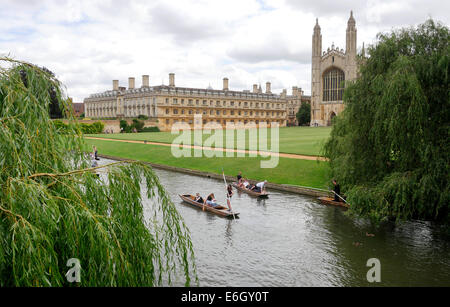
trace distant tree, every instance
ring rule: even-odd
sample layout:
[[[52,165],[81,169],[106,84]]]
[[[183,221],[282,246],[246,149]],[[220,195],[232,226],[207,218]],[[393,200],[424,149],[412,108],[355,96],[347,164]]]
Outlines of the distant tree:
[[[137,119],[133,119],[133,124],[132,122],[131,129],[134,130],[134,128],[137,132],[141,132],[145,124],[144,122]]]
[[[127,130],[128,124],[126,120],[120,120],[120,123],[119,124],[122,132],[125,132],[123,133],[127,132]]]
[[[378,43],[368,49],[369,57],[361,61],[359,78],[346,88],[344,96],[345,109],[336,120],[329,139],[324,148],[325,155],[329,158],[333,175],[347,191],[348,199],[353,211],[380,220],[387,217],[402,219],[414,218],[449,221],[450,191],[449,179],[450,169],[450,88],[449,84],[450,44],[449,28],[429,20],[417,27],[399,30],[391,33],[378,35]]]
[[[296,115],[299,126],[309,125],[311,120],[311,105],[308,103],[302,103],[300,108]]]
[[[48,94],[50,99],[50,103],[48,107],[49,113],[51,119],[59,119],[64,117],[61,108],[62,103],[58,100],[61,96],[60,89],[50,84],[46,90]],[[29,80],[28,73],[27,69],[21,69],[19,72],[22,82],[27,89],[29,85],[34,86],[34,85],[29,83],[36,82],[36,80]],[[40,70],[50,78],[54,78],[55,76],[53,72],[43,66]]]

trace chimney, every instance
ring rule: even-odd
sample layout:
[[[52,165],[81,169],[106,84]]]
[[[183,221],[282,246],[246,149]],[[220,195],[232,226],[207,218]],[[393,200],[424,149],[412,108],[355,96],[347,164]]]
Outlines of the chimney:
[[[133,77],[129,77],[129,83],[128,81],[129,85],[129,89],[134,89],[135,87],[135,78]]]
[[[281,98],[286,98],[287,94],[287,90],[285,89],[283,89],[281,96]]]
[[[266,82],[266,92],[267,94],[271,94],[271,83],[270,82]]]
[[[169,86],[171,87],[175,87],[175,75],[174,73],[170,73],[169,76]]]
[[[292,89],[292,94],[293,96],[297,96],[298,92],[298,87],[297,86],[293,86]]]
[[[257,84],[254,84],[253,87],[253,93],[258,93],[258,88]]]
[[[149,75],[143,75],[142,78],[142,87],[149,87]]]
[[[228,91],[229,89],[229,80],[228,78],[224,78],[223,81],[223,89],[224,91]]]
[[[113,80],[113,91],[118,91],[119,89],[119,80]]]

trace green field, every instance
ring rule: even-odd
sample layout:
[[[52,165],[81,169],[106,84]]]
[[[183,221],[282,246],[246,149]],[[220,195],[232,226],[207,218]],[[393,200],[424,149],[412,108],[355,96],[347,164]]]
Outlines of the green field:
[[[267,180],[273,183],[298,185],[319,188],[326,188],[328,183],[329,173],[329,169],[328,162],[320,162],[316,161],[284,158],[280,158],[277,168],[265,169],[260,167],[261,160],[268,160],[268,158],[257,157],[253,158],[248,157],[240,158],[236,157],[232,158],[208,158],[204,157],[198,158],[191,157],[187,158],[176,158],[172,155],[170,147],[145,144],[119,143],[114,141],[92,140],[85,140],[90,149],[94,144],[98,149],[99,154],[103,154],[118,157],[131,159],[184,168],[197,170],[220,174],[224,168],[226,175],[235,176],[240,170],[246,178],[257,180]],[[130,134],[130,136],[139,136],[139,134]]]
[[[329,136],[331,131],[331,127],[284,127],[279,129],[279,152],[306,155],[321,155],[320,151],[323,144]],[[115,139],[130,140],[145,141],[165,143],[172,143],[178,135],[176,134],[172,135],[171,132],[151,132],[147,133],[112,134],[103,134],[87,135],[90,136]],[[234,134],[234,149],[249,149],[249,130],[245,130],[245,142],[244,146],[239,146],[236,144],[237,134],[236,130],[226,130],[223,134],[223,144],[217,144],[213,147],[226,147],[226,137],[230,137],[229,133]],[[267,131],[267,149],[270,151],[272,147],[271,144],[271,130],[270,127]],[[203,142],[211,136],[211,135],[203,134]],[[194,136],[192,132],[191,139],[193,145],[194,143]],[[264,150],[264,148],[259,148],[259,150]]]

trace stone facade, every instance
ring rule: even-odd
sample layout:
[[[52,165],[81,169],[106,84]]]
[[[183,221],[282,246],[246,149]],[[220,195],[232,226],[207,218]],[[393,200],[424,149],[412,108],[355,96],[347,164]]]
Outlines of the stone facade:
[[[357,63],[356,58],[357,52],[356,48],[357,44],[357,33],[355,20],[351,11],[346,30],[346,50],[340,49],[333,44],[332,47],[322,52],[322,39],[321,30],[317,19],[312,38],[312,66],[311,89],[311,126],[329,126],[333,117],[339,114],[344,108],[342,97],[345,81],[349,81],[354,80],[357,76]]]
[[[223,78],[223,90],[179,87],[175,86],[175,75],[171,73],[169,77],[169,85],[149,86],[149,75],[143,75],[141,88],[135,88],[135,79],[130,77],[128,89],[119,86],[118,80],[113,80],[113,89],[102,93],[94,94],[84,100],[85,105],[86,117],[91,118],[134,118],[140,115],[145,115],[156,121],[160,131],[170,131],[173,124],[177,122],[183,122],[193,126],[195,114],[202,114],[203,124],[213,122],[218,123],[225,127],[226,123],[230,122],[236,125],[254,122],[256,126],[265,121],[269,126],[276,121],[280,126],[295,125],[296,120],[295,116],[302,102],[307,103],[310,97],[304,96],[301,88],[293,87],[291,95],[287,95],[286,89],[279,95],[271,92],[271,82],[266,82],[266,90],[264,94],[260,86],[254,85],[253,90],[235,91],[229,90],[229,78]]]

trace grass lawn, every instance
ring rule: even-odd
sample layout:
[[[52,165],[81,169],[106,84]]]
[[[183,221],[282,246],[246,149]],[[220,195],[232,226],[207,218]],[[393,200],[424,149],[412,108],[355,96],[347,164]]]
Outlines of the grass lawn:
[[[289,153],[307,155],[321,155],[320,151],[323,144],[329,136],[331,131],[331,127],[283,127],[279,129],[279,152],[284,153]],[[146,141],[166,143],[171,143],[179,135],[177,134],[172,135],[171,132],[150,132],[146,133],[112,134],[103,134],[87,135],[91,136],[116,139],[131,140]],[[227,134],[234,133],[234,148],[243,149],[249,149],[249,130],[245,131],[245,146],[236,146],[237,132],[232,130],[223,131],[223,144],[217,144],[211,147],[225,147]],[[267,150],[271,150],[271,131],[269,127],[267,132],[268,142]],[[211,135],[203,134],[203,142],[211,136]],[[193,139],[194,133],[191,134],[192,145],[194,144]],[[259,148],[259,150],[264,150],[264,148]]]
[[[94,144],[98,149],[99,154],[102,154],[172,166],[203,171],[220,174],[224,168],[226,175],[235,176],[240,170],[246,178],[257,180],[267,180],[273,183],[298,185],[319,188],[326,188],[329,180],[329,169],[328,162],[321,162],[306,160],[284,158],[280,158],[277,168],[267,169],[260,168],[260,161],[269,159],[260,157],[252,158],[248,157],[238,158],[237,157],[231,158],[209,158],[205,157],[197,158],[192,157],[186,158],[176,158],[172,155],[170,147],[144,144],[120,143],[112,141],[94,140],[85,139],[89,150]]]

